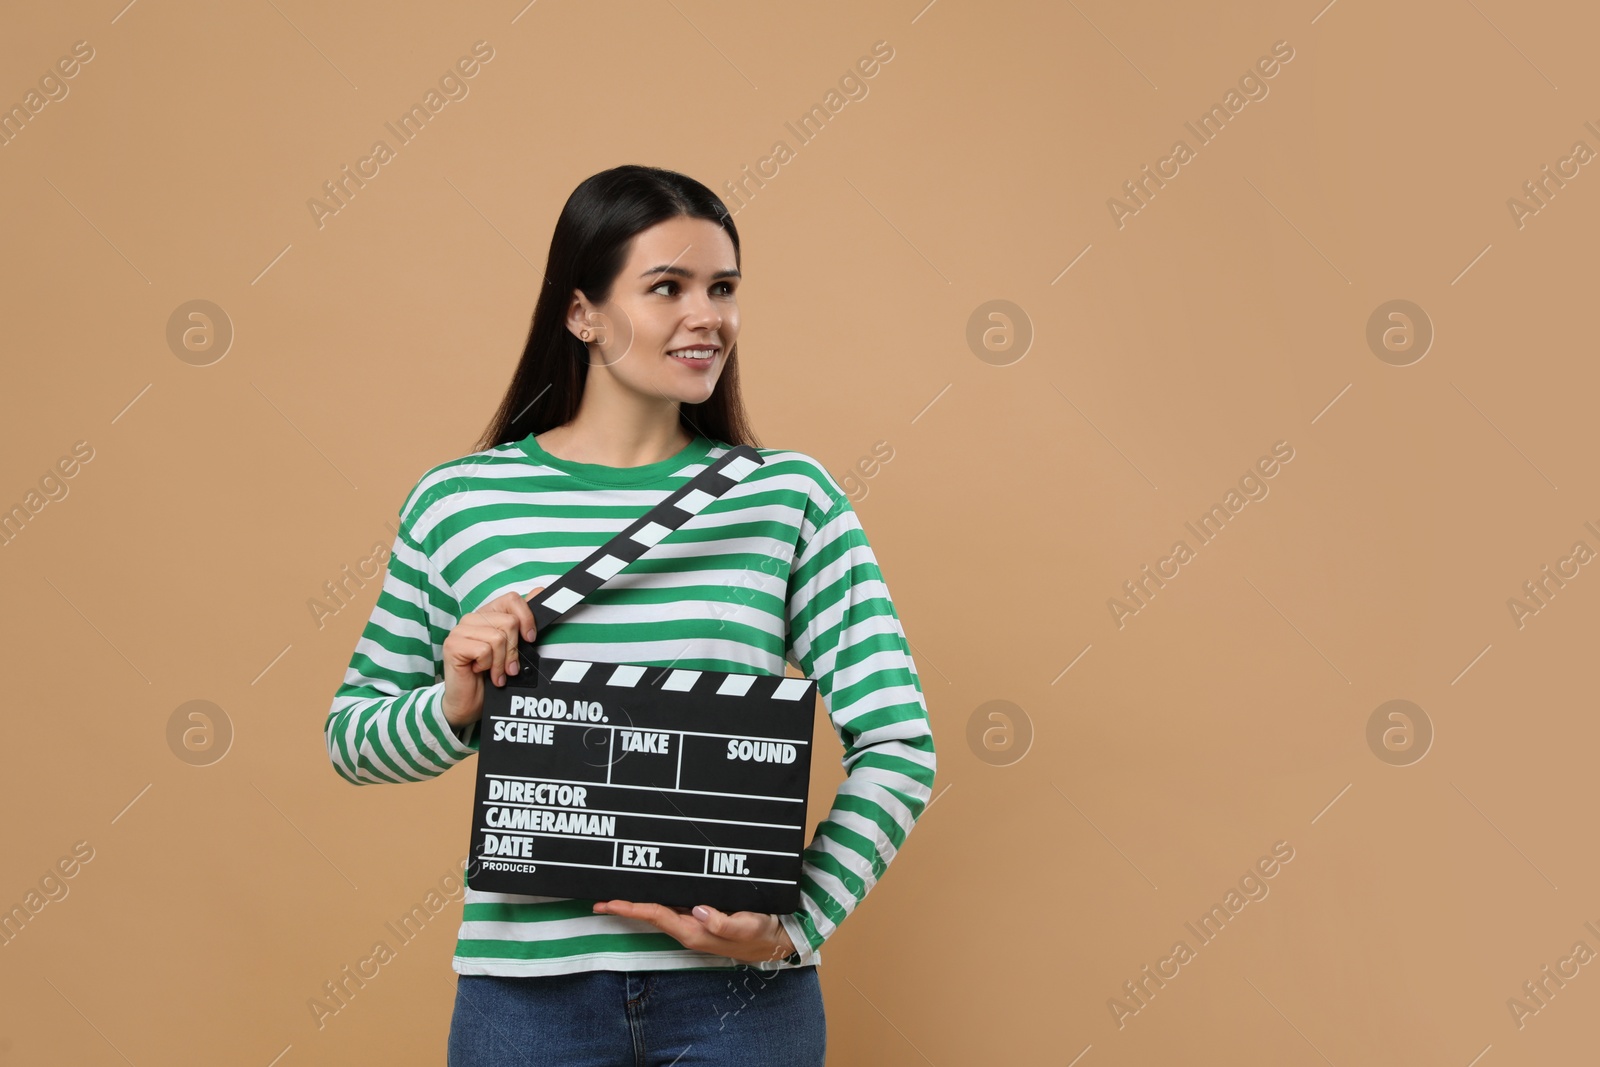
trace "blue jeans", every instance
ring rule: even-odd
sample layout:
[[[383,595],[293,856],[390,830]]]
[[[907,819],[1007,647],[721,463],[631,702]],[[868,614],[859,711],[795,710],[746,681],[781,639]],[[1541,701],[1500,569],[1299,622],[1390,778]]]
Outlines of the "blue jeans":
[[[823,1067],[826,1018],[816,966],[764,971],[743,967],[714,970],[590,971],[564,975],[517,977],[459,975],[448,1044],[448,1067],[670,1067]]]

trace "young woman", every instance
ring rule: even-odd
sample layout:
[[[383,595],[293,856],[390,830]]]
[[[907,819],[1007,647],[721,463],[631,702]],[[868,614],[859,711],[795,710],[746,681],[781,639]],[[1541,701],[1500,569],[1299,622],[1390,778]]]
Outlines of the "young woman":
[[[568,199],[556,226],[526,348],[497,414],[474,453],[426,471],[405,500],[384,585],[325,722],[328,753],[337,772],[353,783],[421,781],[438,775],[477,751],[484,690],[517,672],[518,636],[535,639],[531,597],[734,445],[756,446],[765,463],[537,637],[558,658],[782,675],[787,660],[814,680],[843,746],[847,776],[803,857],[801,910],[785,915],[480,892],[467,888],[453,967],[459,974],[448,1049],[451,1065],[822,1065],[826,1024],[816,968],[820,947],[881,877],[930,798],[936,763],[925,700],[899,619],[857,515],[836,480],[806,453],[757,447],[740,402],[738,382],[740,243],[732,218],[711,191],[683,174],[627,165],[585,179]]]

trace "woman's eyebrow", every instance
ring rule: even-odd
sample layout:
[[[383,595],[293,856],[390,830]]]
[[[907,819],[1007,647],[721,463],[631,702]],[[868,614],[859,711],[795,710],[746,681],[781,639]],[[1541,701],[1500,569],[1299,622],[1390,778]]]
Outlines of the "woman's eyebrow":
[[[641,273],[640,277],[646,277],[656,274],[671,274],[681,276],[685,278],[694,278],[694,272],[686,268],[669,264],[651,268]],[[727,277],[742,278],[741,272],[736,269],[725,269],[714,273],[709,277],[713,281]]]

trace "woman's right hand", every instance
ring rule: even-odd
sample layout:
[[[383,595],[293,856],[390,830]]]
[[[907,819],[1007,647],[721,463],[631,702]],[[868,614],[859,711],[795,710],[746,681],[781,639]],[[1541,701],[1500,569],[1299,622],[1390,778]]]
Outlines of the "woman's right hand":
[[[536,624],[526,600],[546,588],[540,585],[525,595],[508,592],[465,615],[445,639],[443,646],[444,692],[442,706],[444,716],[451,725],[458,728],[479,720],[482,714],[485,670],[496,686],[503,686],[508,675],[519,672],[518,642],[519,634],[531,642],[535,638]]]

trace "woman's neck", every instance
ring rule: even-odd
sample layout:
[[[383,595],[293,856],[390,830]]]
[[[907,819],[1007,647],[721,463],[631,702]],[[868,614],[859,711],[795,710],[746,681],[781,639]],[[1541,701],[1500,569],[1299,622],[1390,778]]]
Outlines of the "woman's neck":
[[[581,410],[572,421],[535,436],[540,446],[559,459],[622,468],[639,466],[664,460],[683,450],[693,441],[693,435],[683,428],[674,414],[672,423],[647,425],[635,419],[609,419]]]

